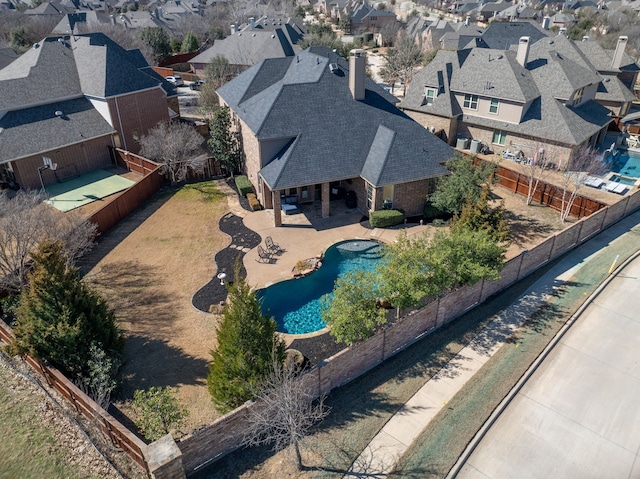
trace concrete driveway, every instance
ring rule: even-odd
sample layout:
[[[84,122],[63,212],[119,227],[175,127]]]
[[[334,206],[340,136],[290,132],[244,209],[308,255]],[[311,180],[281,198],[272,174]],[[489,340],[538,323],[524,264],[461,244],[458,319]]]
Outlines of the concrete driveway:
[[[582,313],[489,429],[456,477],[464,479],[542,478],[611,479],[640,477],[640,314],[640,259],[635,259],[616,276]]]

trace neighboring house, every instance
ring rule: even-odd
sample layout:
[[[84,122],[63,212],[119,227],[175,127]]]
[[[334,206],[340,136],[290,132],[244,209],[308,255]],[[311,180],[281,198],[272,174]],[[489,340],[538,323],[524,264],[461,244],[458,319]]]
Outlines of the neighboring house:
[[[65,15],[69,13],[73,13],[76,9],[74,6],[70,6],[64,5],[60,2],[45,2],[38,5],[37,7],[29,9],[24,12],[25,15],[36,16],[60,16]]]
[[[479,21],[483,22],[487,22],[497,16],[501,12],[505,10],[511,6],[511,2],[500,1],[496,2],[488,2],[484,3],[475,9],[471,12],[475,17]]]
[[[139,152],[139,138],[160,122],[168,122],[171,112],[169,105],[178,108],[175,89],[150,68],[138,50],[127,51],[101,33],[51,37],[46,38],[0,71],[0,177],[8,177],[24,188],[40,188],[40,173],[44,185],[112,164],[108,147],[122,147],[133,152]],[[50,158],[59,166],[56,171],[41,169],[44,157]]]
[[[457,23],[453,24],[454,30],[445,33],[439,38],[440,48],[450,50],[455,50],[477,46],[484,32],[482,28],[472,23],[469,16],[467,16],[464,23]]]
[[[568,30],[574,26],[577,22],[577,18],[574,14],[568,13],[557,13],[551,17],[551,25],[555,27],[564,28]]]
[[[78,26],[82,24],[85,29],[90,31],[103,25],[113,23],[112,17],[104,13],[88,10],[90,11],[81,11],[66,15],[61,20],[52,31],[52,34],[68,35],[72,32],[79,33]]]
[[[451,144],[457,144],[457,138],[473,138],[483,142],[499,153],[506,149],[521,150],[532,158],[541,147],[552,153],[557,162],[567,159],[577,146],[585,144],[594,145],[603,140],[612,117],[610,111],[595,100],[603,79],[574,42],[562,35],[551,38],[540,40],[532,45],[529,37],[521,37],[516,51],[476,48],[453,52],[440,51],[433,62],[415,75],[401,106],[410,116],[425,126],[444,130]]]
[[[524,4],[518,3],[507,8],[496,14],[495,19],[502,21],[533,20],[537,20],[543,17],[542,11],[529,7]]]
[[[238,71],[242,71],[251,66],[265,59],[273,58],[292,57],[302,50],[298,45],[303,38],[304,34],[300,27],[288,19],[264,17],[257,20],[250,18],[248,25],[239,31],[232,24],[231,35],[221,40],[216,40],[212,46],[195,57],[190,62],[192,70],[200,76],[204,77],[206,67],[216,56],[220,55],[227,59],[230,65],[236,67]]]
[[[395,13],[385,10],[378,10],[366,3],[366,0],[362,4],[356,7],[350,17],[351,23],[351,33],[371,32],[378,33],[395,25],[397,21]]]
[[[544,29],[534,21],[511,21],[509,22],[494,22],[490,24],[482,34],[483,46],[494,49],[503,50],[507,50],[518,46],[520,38],[525,36],[530,38],[530,43],[533,44],[544,38],[549,37],[550,32]]]
[[[366,55],[363,50],[352,50],[348,64],[336,54],[323,47],[311,47],[295,57],[264,60],[221,87],[218,92],[222,104],[228,105],[241,134],[245,157],[246,172],[264,208],[274,208],[274,225],[281,226],[281,199],[303,202],[321,200],[322,216],[330,216],[330,199],[341,191],[350,190],[356,192],[358,209],[366,213],[386,207],[402,208],[408,216],[422,214],[426,197],[433,191],[436,178],[448,173],[443,163],[453,156],[453,150],[394,106],[396,99],[379,87],[365,75]]]

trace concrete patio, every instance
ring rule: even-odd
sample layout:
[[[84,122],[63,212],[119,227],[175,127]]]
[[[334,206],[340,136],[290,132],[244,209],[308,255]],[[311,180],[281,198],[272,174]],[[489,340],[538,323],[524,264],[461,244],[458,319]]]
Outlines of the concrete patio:
[[[303,205],[303,212],[295,215],[283,215],[283,227],[274,227],[273,210],[269,209],[252,212],[247,211],[240,206],[235,192],[221,180],[216,182],[216,186],[226,194],[230,211],[243,219],[244,225],[262,236],[262,246],[267,236],[271,236],[274,242],[280,246],[281,252],[274,255],[271,263],[261,263],[256,248],[248,251],[244,257],[243,262],[247,272],[247,281],[253,288],[261,288],[273,283],[292,278],[292,270],[297,261],[321,255],[331,245],[343,240],[354,239],[373,239],[387,243],[394,242],[400,231],[407,228],[409,236],[419,235],[428,230],[434,228],[425,225],[411,224],[404,225],[391,229],[367,228],[361,225],[362,213],[356,209],[347,209],[341,200],[331,201],[331,215],[325,219],[321,217],[318,204]]]

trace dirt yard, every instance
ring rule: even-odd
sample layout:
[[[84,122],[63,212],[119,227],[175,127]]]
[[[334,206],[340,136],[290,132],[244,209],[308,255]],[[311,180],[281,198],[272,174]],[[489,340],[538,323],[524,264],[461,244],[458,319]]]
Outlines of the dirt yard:
[[[210,182],[187,186],[178,191],[161,193],[102,238],[88,262],[82,266],[87,280],[103,292],[116,312],[127,338],[124,355],[125,361],[122,369],[123,383],[115,405],[126,414],[135,389],[146,389],[152,386],[169,386],[178,388],[178,396],[190,413],[185,432],[209,422],[216,417],[206,386],[207,367],[210,357],[209,351],[215,346],[214,328],[218,317],[195,310],[191,303],[192,295],[212,277],[216,270],[213,261],[213,255],[230,241],[217,227],[219,219],[226,211],[226,200]]]
[[[127,416],[134,390],[158,386],[178,387],[178,396],[190,413],[189,420],[178,436],[210,422],[218,415],[213,408],[206,385],[207,368],[211,350],[215,345],[215,325],[219,317],[196,310],[191,303],[193,294],[215,274],[214,254],[228,244],[229,238],[217,229],[218,221],[228,210],[225,198],[209,182],[186,186],[182,190],[162,193],[103,237],[83,269],[87,279],[105,294],[120,319],[120,324],[127,337],[122,387],[116,402],[117,407]],[[497,187],[493,190],[498,201],[504,201],[513,227],[513,243],[507,255],[511,257],[532,246],[555,231],[562,229],[558,212],[539,206],[526,207],[523,197],[517,197],[504,188]]]

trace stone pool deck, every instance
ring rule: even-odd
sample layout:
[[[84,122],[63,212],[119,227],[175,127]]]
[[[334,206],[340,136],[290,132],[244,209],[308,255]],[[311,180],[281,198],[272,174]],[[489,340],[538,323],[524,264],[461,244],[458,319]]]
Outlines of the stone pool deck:
[[[257,247],[246,252],[243,261],[247,274],[246,280],[253,288],[261,288],[276,282],[292,278],[291,272],[297,261],[313,257],[321,254],[334,243],[350,239],[371,239],[392,244],[402,229],[407,229],[409,236],[419,235],[428,229],[427,225],[409,224],[392,229],[367,228],[360,223],[364,215],[359,210],[345,208],[343,201],[332,201],[332,215],[323,219],[316,204],[304,205],[302,213],[288,216],[283,215],[283,227],[274,227],[273,210],[265,210],[250,212],[240,206],[236,192],[220,179],[215,185],[226,194],[230,212],[242,218],[245,226],[260,235],[262,239],[261,243],[264,248],[264,240],[268,235],[280,246],[281,252],[273,256],[272,263],[263,263],[258,261]]]

